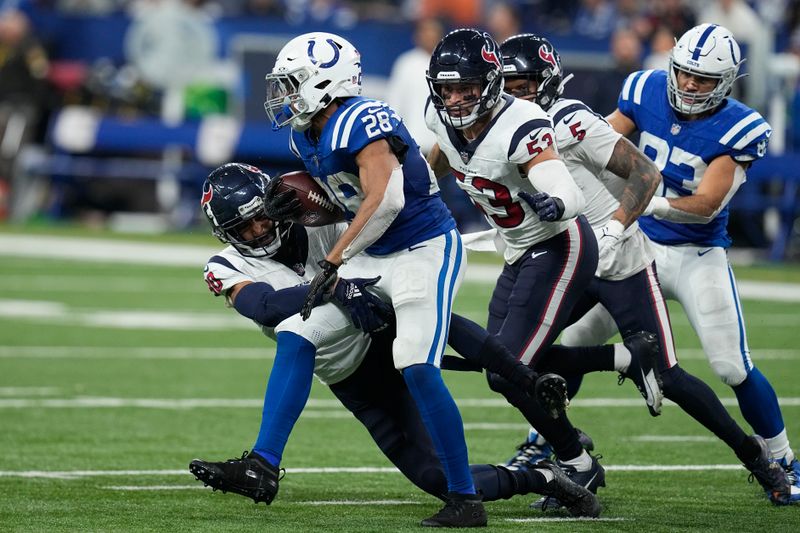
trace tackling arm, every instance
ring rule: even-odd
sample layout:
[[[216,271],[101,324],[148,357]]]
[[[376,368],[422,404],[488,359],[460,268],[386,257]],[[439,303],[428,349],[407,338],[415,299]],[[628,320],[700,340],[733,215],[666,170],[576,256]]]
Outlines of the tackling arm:
[[[635,123],[617,108],[617,109],[605,118],[608,123],[619,133],[626,137],[629,136],[637,130]]]
[[[648,206],[647,212],[657,218],[680,223],[689,223],[706,224],[712,221],[727,204],[738,189],[745,180],[745,167],[735,161],[730,156],[724,155],[716,158],[710,163],[699,184],[695,194],[676,198],[654,197]]]
[[[244,281],[237,284],[231,288],[228,298],[236,310],[242,315],[262,325],[269,327],[275,327],[283,320],[299,312],[309,291],[309,285],[303,285],[277,290],[267,283],[259,282]]]
[[[404,207],[403,178],[402,167],[385,139],[381,139],[367,145],[355,158],[359,168],[359,177],[364,196],[362,203],[349,226],[326,257],[327,261],[337,266],[364,250],[378,239],[386,230]]]

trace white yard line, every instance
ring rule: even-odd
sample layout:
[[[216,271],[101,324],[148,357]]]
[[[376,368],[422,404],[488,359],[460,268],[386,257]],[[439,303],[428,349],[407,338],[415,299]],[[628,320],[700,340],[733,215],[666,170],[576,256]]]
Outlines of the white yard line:
[[[80,396],[73,398],[0,398],[0,408],[33,409],[60,408],[135,408],[168,409],[220,408],[262,408],[263,399],[225,398],[186,398],[166,399]],[[580,398],[572,401],[571,405],[577,408],[644,408],[643,400],[634,398]],[[503,399],[455,398],[460,408],[508,408],[507,402]],[[344,410],[336,400],[312,400],[307,403],[307,408],[333,408]],[[781,397],[778,403],[783,407],[800,407],[800,397]],[[739,406],[735,397],[720,398],[723,405],[731,407]],[[676,407],[675,403],[665,399],[663,406]]]
[[[99,477],[153,477],[192,476],[187,469],[165,469],[163,470],[74,470],[56,471],[38,470],[16,471],[0,471],[0,477],[19,478],[76,479]],[[685,464],[675,465],[658,464],[636,465],[610,465],[604,464],[605,471],[622,472],[666,472],[723,471],[736,471],[745,469],[741,464],[709,464],[689,465]],[[398,470],[393,467],[305,467],[301,468],[287,468],[286,472],[291,475],[300,474],[399,474]]]
[[[116,263],[202,267],[211,256],[219,252],[222,247],[141,242],[41,235],[0,234],[0,256],[51,258]],[[741,298],[792,302],[800,301],[800,284],[739,280],[738,285]],[[468,267],[465,278],[466,282],[494,283],[501,269],[501,265],[472,264]]]

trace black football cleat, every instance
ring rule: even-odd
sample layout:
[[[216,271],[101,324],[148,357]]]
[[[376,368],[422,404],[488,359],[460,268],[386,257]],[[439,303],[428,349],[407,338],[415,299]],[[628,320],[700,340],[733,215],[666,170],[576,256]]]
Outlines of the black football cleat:
[[[649,412],[654,417],[660,415],[663,399],[663,385],[659,369],[659,364],[660,351],[656,335],[645,331],[641,331],[627,336],[622,341],[631,354],[631,362],[626,373],[620,377],[620,385],[626,377],[630,377],[646,402]]]
[[[479,527],[485,527],[488,521],[486,512],[482,502],[482,497],[478,494],[463,494],[451,492],[447,494],[445,505],[439,512],[428,518],[422,520],[421,526],[426,527],[449,527],[456,528]]]
[[[589,469],[584,471],[579,471],[574,467],[563,462],[557,460],[557,467],[572,481],[595,495],[600,487],[605,487],[605,471],[598,461],[598,457],[590,454],[591,460],[591,465]],[[556,497],[547,495],[529,505],[531,508],[543,511],[558,509],[562,507],[563,503]]]
[[[548,414],[552,418],[556,418],[566,410],[569,405],[569,401],[566,381],[562,376],[552,373],[547,373],[539,376],[535,384],[535,397],[537,401]]]
[[[788,505],[791,501],[791,485],[786,472],[778,463],[770,460],[769,450],[764,438],[756,434],[748,437],[760,449],[760,453],[751,461],[746,462],[744,466],[751,474],[749,480],[756,479],[765,491],[767,496],[774,505]]]
[[[542,461],[535,468],[540,469],[545,469],[552,473],[554,477],[541,492],[547,497],[558,502],[560,506],[566,507],[570,514],[577,517],[590,517],[595,518],[599,516],[601,511],[601,506],[595,494],[587,488],[574,481],[558,466],[550,461]]]
[[[191,461],[189,468],[190,472],[200,481],[216,490],[224,492],[232,492],[253,499],[256,504],[262,502],[268,505],[272,502],[279,489],[280,470],[255,453],[245,451],[240,459],[230,459],[224,462],[208,462],[198,459]]]

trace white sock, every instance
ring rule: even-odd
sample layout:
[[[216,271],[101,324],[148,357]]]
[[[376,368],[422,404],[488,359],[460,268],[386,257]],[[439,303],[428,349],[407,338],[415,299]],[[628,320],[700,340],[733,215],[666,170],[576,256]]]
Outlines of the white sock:
[[[546,468],[537,468],[536,471],[544,477],[547,484],[555,478],[555,474],[550,470]]]
[[[584,472],[590,470],[592,466],[592,461],[590,455],[583,449],[581,455],[573,459],[565,461],[560,461],[564,464],[574,467],[576,471],[580,472]]]
[[[768,445],[772,458],[776,460],[785,459],[787,464],[791,463],[794,460],[795,456],[790,446],[787,434],[785,427],[779,434],[772,438],[764,439]]]
[[[631,362],[632,355],[623,343],[614,343],[614,370],[625,373],[627,371]]]

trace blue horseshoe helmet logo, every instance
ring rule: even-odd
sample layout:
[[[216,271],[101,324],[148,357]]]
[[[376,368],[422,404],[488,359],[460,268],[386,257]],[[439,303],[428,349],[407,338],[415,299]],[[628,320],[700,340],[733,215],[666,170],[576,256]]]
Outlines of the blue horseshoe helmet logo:
[[[330,45],[334,52],[334,56],[330,61],[319,64],[319,68],[329,68],[335,65],[338,61],[340,56],[340,52],[338,46],[330,38],[325,40]],[[318,65],[318,60],[314,56],[313,50],[316,43],[316,40],[310,40],[308,44],[307,54],[310,59],[313,65]]]

